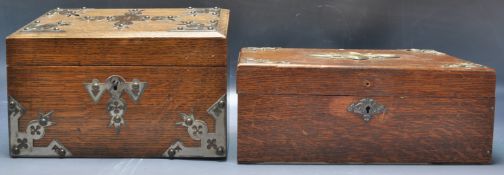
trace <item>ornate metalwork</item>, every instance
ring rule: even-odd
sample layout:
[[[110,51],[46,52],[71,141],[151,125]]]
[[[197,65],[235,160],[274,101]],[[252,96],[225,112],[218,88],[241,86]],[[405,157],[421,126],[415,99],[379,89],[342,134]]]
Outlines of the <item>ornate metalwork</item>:
[[[176,21],[176,18],[178,18],[178,16],[154,16],[149,19],[152,21]]]
[[[486,68],[486,66],[483,66],[483,65],[470,62],[465,62],[461,63],[451,64],[446,64],[441,67],[450,68],[464,68],[468,69],[475,68]]]
[[[271,64],[290,64],[290,62],[288,61],[275,61],[267,59],[259,59],[248,57],[242,59],[246,60],[245,61],[245,63],[254,63]]]
[[[130,9],[130,10],[122,15],[116,16],[84,16],[83,19],[86,20],[91,21],[95,21],[106,20],[110,22],[114,22],[114,28],[119,29],[123,29],[128,28],[128,26],[133,24],[134,22],[139,21],[145,21],[150,19],[151,17],[147,15],[141,15],[144,10],[138,9]]]
[[[100,102],[99,101],[106,89],[108,91],[111,97],[107,104],[107,110],[110,117],[110,121],[108,127],[114,126],[117,134],[121,133],[120,132],[121,126],[126,124],[124,117],[126,111],[127,105],[125,100],[121,97],[124,91],[130,96],[134,103],[138,103],[138,102],[144,91],[147,86],[147,82],[142,82],[137,79],[133,79],[132,82],[126,82],[124,78],[118,75],[112,75],[105,80],[105,83],[100,83],[98,79],[93,79],[91,83],[85,83],[85,88],[91,97],[94,103]]]
[[[356,60],[360,60],[379,59],[398,58],[400,57],[398,55],[390,54],[381,54],[367,53],[349,52],[347,53],[338,53],[318,54],[311,54],[308,56],[312,57],[328,59],[332,59],[349,60],[347,59]]]
[[[187,131],[190,137],[194,140],[200,141],[201,147],[185,147],[182,142],[178,141],[169,147],[163,154],[164,157],[168,157],[172,158],[177,157],[183,157],[187,158],[192,157],[201,157],[214,158],[225,157],[227,144],[226,139],[226,96],[224,95],[219,98],[219,100],[212,105],[207,111],[215,120],[215,133],[208,133],[208,128],[206,122],[201,120],[197,120],[193,114],[189,114],[181,113],[180,116],[183,120],[181,122],[177,122],[176,125],[187,127]]]
[[[25,132],[19,132],[19,119],[25,114],[25,110],[21,104],[12,97],[10,95],[8,98],[8,113],[9,117],[10,139],[11,156],[16,157],[67,157],[72,156],[71,152],[67,149],[60,143],[56,140],[54,140],[46,147],[34,147],[34,140],[42,139],[46,132],[46,128],[56,124],[51,119],[53,112],[44,113],[40,113],[37,120],[33,120],[29,122]]]
[[[144,15],[142,14],[144,10],[138,9],[130,9],[130,10],[122,15],[116,16],[84,16],[82,19],[89,21],[100,21],[105,20],[109,22],[114,22],[114,28],[119,29],[125,29],[127,28],[135,22],[152,20],[150,21],[176,21],[177,16],[152,16]]]
[[[25,26],[21,32],[65,32],[59,27],[70,25],[70,23],[62,21],[52,23],[40,24],[40,20],[36,20]]]
[[[364,98],[359,101],[359,102],[351,104],[347,109],[349,112],[353,112],[359,114],[363,119],[366,122],[372,119],[374,115],[378,114],[383,113],[386,111],[385,106],[382,105],[377,103],[374,99],[370,98]]]
[[[145,21],[149,20],[154,21],[175,21],[180,16],[150,16],[142,14],[144,10],[138,9],[132,9],[123,15],[117,16],[83,16],[83,20],[94,21],[106,20],[110,22],[115,22],[113,26],[117,29],[124,29],[131,25],[136,21]],[[177,24],[177,28],[170,31],[215,31],[218,25],[218,19],[213,19],[206,23],[202,23],[190,21],[181,21]],[[203,13],[211,13],[212,15],[219,16],[220,14],[220,8],[214,8],[210,9],[206,8],[190,8],[190,15],[195,15]]]
[[[121,30],[127,28],[135,22],[146,21],[164,21],[173,22],[177,20],[181,16],[153,16],[143,15],[144,10],[140,9],[131,9],[123,15],[115,16],[85,16],[80,19],[91,21],[100,21],[105,20],[109,22],[114,22],[114,27]],[[188,8],[189,12],[187,15],[196,16],[200,14],[208,13],[216,17],[210,20],[206,23],[190,21],[191,20],[182,21],[178,24],[176,28],[169,31],[175,32],[188,31],[192,32],[196,31],[201,32],[212,31],[216,31],[219,23],[218,17],[220,16],[220,8]]]
[[[407,51],[419,53],[433,54],[436,55],[446,55],[446,54],[435,50],[423,49],[416,49],[412,48],[414,49],[408,49],[404,50]]]
[[[52,10],[46,13],[47,16],[52,16],[56,14],[61,15],[68,16],[66,17],[76,16],[80,16],[81,11],[87,8],[83,7],[82,9],[62,9],[58,7],[58,8]]]
[[[203,14],[210,14],[214,16],[219,17],[220,15],[221,9],[217,7],[211,8],[196,8],[188,7],[189,15],[196,16]]]
[[[110,16],[84,16],[83,15],[82,20],[91,21],[99,21],[106,20],[110,19]]]
[[[210,22],[208,23],[204,23],[189,21],[180,21],[180,22],[175,30],[171,30],[174,31],[180,31],[184,32],[189,31],[198,31],[203,32],[212,31],[216,31],[218,24],[218,20],[210,20]]]

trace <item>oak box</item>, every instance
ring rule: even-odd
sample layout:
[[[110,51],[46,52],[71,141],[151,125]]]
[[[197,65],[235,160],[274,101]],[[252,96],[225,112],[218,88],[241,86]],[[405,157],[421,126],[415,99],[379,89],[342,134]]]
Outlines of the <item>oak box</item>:
[[[246,48],[241,51],[237,71],[238,115],[238,162],[243,163],[416,163],[487,163],[491,162],[495,95],[495,71],[488,67],[453,57],[443,53],[431,50],[408,49],[404,50],[357,50],[311,49],[257,48]]]
[[[226,59],[227,41],[226,37],[229,11],[225,9],[215,8],[158,9],[58,9],[50,11],[9,36],[6,40],[7,45],[10,145],[12,157],[144,157],[225,158],[227,150],[226,133]]]

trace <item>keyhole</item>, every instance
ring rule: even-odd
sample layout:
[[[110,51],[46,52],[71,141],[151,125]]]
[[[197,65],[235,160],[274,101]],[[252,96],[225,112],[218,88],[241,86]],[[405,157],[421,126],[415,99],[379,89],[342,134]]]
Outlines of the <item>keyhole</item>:
[[[371,107],[369,106],[368,106],[364,109],[366,109],[366,113],[369,114],[370,112]]]
[[[114,80],[112,81],[113,85],[113,90],[116,91],[118,86],[118,84],[117,80]]]
[[[363,82],[363,86],[366,87],[371,87],[372,84],[371,83],[369,80],[364,80]]]

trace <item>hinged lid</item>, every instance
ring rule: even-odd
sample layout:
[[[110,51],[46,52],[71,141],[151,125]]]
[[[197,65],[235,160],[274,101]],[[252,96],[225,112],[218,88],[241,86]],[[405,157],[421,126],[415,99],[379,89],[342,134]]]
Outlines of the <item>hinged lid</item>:
[[[401,97],[414,96],[445,97],[495,97],[495,71],[485,66],[460,59],[432,50],[407,49],[403,50],[354,50],[332,49],[298,49],[276,48],[243,48],[240,54],[237,72],[237,92],[243,94],[331,95],[354,96],[397,96]]]
[[[187,65],[220,66],[225,65],[227,27],[228,23],[229,11],[225,9],[215,8],[143,9],[62,9],[58,8],[48,12],[7,37],[8,65],[15,65]]]

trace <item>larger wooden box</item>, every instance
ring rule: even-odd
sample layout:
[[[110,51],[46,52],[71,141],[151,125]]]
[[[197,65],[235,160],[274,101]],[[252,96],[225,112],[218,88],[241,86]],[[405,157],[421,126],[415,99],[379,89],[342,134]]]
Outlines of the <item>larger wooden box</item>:
[[[225,158],[227,149],[226,138],[226,58],[227,42],[226,38],[229,10],[214,8],[160,9],[61,9],[57,8],[48,12],[6,38],[7,48],[10,141],[11,156],[16,157],[178,157]]]
[[[495,92],[495,73],[493,69],[453,57],[436,51],[412,49],[404,50],[341,50],[319,49],[246,48],[241,51],[237,74],[238,110],[238,162],[243,163],[400,163],[491,163]]]

